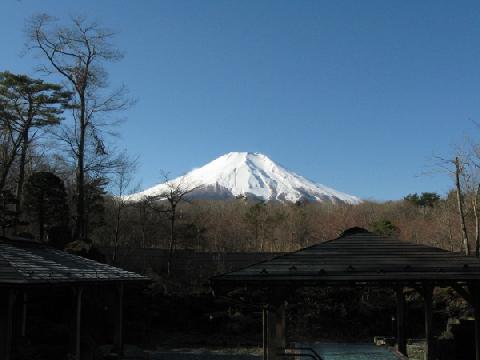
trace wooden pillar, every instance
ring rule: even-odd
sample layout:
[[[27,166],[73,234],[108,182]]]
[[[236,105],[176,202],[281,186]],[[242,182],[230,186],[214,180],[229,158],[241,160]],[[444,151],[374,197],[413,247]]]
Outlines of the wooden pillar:
[[[263,310],[263,360],[273,360],[277,359],[276,328],[276,313],[274,308],[270,305],[266,305]]]
[[[82,299],[83,289],[84,288],[80,287],[76,289],[76,308],[75,331],[75,360],[80,360],[80,356],[81,348],[80,350],[81,340],[81,319]]]
[[[124,311],[123,307],[124,289],[124,284],[122,283],[117,286],[117,297],[118,295],[117,304],[117,308],[115,332],[114,341],[116,350],[119,356],[123,355],[123,321]]]
[[[28,299],[28,295],[26,290],[24,290],[23,293],[22,311],[21,320],[21,336],[24,337],[26,336],[26,330],[27,316],[27,312],[28,308],[27,307]]]
[[[269,307],[267,313],[267,360],[277,360],[277,355],[276,322],[276,312],[274,307]]]
[[[397,312],[396,316],[397,320],[397,350],[403,355],[407,356],[406,336],[405,325],[405,299],[403,290],[404,290],[402,286],[398,286],[395,290],[396,292],[396,296]]]
[[[286,346],[286,332],[285,305],[285,301],[279,304],[264,306],[263,313],[263,360],[274,360],[279,359],[278,353],[281,353]]]
[[[267,332],[268,326],[268,307],[267,305],[263,307],[262,312],[262,335],[263,355],[263,360],[268,360],[268,330]]]
[[[285,301],[282,301],[276,308],[275,310],[276,314],[275,313],[276,327],[276,344],[278,348],[282,350],[286,348],[286,323],[285,310],[286,306],[285,305]]]
[[[425,283],[423,288],[423,292],[425,313],[425,343],[424,360],[434,360],[433,341],[432,325],[433,305],[433,287],[430,283]]]
[[[13,347],[13,332],[14,314],[16,294],[16,290],[12,289],[8,289],[8,294],[7,315],[5,341],[5,360],[9,360],[12,359]]]
[[[475,359],[480,360],[480,282],[474,282],[469,285],[473,309],[474,309],[475,323],[475,339],[476,355]]]

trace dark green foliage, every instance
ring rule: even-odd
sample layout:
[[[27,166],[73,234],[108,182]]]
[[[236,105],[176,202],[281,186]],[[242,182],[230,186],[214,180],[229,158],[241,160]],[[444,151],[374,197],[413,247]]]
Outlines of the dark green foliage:
[[[66,223],[64,224],[55,225],[49,228],[47,232],[48,236],[48,240],[49,244],[58,249],[64,250],[66,245],[72,241],[72,232],[70,227]]]
[[[372,223],[371,226],[373,232],[383,235],[384,235],[390,236],[400,231],[399,230],[398,227],[393,224],[390,220],[379,220]]]
[[[434,207],[435,204],[440,200],[440,196],[436,193],[432,192],[423,192],[421,195],[421,206]]]
[[[70,253],[100,262],[105,263],[106,259],[103,253],[100,252],[97,248],[92,245],[91,241],[75,240],[65,245],[64,250]]]
[[[6,229],[14,226],[15,224],[16,213],[15,208],[16,198],[11,192],[7,190],[2,190],[4,191],[0,191],[0,222],[1,234],[5,236]]]
[[[0,72],[0,178],[0,191],[6,187],[8,178],[14,166],[17,171],[16,186],[15,220],[18,224],[18,219],[22,211],[21,207],[23,200],[23,188],[27,163],[30,161],[27,155],[32,141],[42,133],[47,126],[57,125],[61,122],[64,109],[68,106],[71,97],[70,93],[65,91],[61,85],[48,83],[38,79],[33,79],[25,75],[18,75],[7,72]],[[13,188],[11,183],[9,188]]]
[[[418,206],[420,202],[420,198],[417,193],[411,193],[413,194],[409,194],[404,197],[404,200],[408,202],[414,204],[412,205]]]
[[[57,225],[63,225],[68,224],[68,207],[66,201],[66,194],[63,182],[59,177],[49,172],[38,172],[31,175],[25,185],[25,198],[24,202],[25,210],[32,221],[37,224],[39,236],[40,240],[44,240],[45,229]]]
[[[87,228],[84,233],[88,234],[101,226],[105,225],[105,198],[106,192],[104,188],[107,184],[107,180],[103,178],[100,178],[89,181],[85,186],[86,213],[85,224]]]
[[[68,105],[71,98],[71,93],[65,90],[61,85],[57,84],[47,83],[39,79],[34,79],[24,75],[19,75],[8,72],[0,72],[0,104],[2,104],[0,111],[7,112],[12,120],[16,122],[15,126],[22,126],[22,123],[28,122],[29,127],[40,127],[59,124],[62,119],[61,114]]]
[[[416,193],[408,194],[408,195],[404,197],[404,200],[416,206],[421,207],[428,207],[433,208],[438,201],[440,200],[440,196],[437,193],[433,192],[422,192],[420,196]]]

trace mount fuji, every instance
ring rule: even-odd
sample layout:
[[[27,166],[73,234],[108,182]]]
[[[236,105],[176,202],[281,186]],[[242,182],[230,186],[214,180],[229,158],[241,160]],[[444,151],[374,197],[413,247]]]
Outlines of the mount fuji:
[[[357,204],[362,201],[358,198],[311,181],[282,167],[263,154],[250,152],[231,152],[221,156],[202,167],[194,169],[186,174],[166,183],[159,184],[143,191],[124,197],[129,200],[136,201],[148,196],[159,195],[169,190],[173,184],[180,184],[196,189],[188,196],[199,199],[224,199],[242,196],[253,199],[268,201],[282,201],[295,202],[300,200],[324,202]]]

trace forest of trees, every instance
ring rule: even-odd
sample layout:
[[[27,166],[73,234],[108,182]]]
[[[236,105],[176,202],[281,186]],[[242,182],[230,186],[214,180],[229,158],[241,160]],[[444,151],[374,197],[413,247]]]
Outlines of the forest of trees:
[[[133,203],[121,197],[133,189],[136,162],[124,150],[115,147],[115,132],[121,112],[133,104],[124,86],[111,89],[108,79],[108,64],[122,59],[122,53],[113,44],[115,33],[88,19],[79,17],[60,21],[45,15],[37,15],[27,20],[27,56],[37,56],[39,67],[32,70],[33,76],[6,71],[0,72],[0,225],[2,234],[32,237],[72,251],[87,253],[94,247],[139,248],[191,249],[207,251],[289,251],[333,238],[343,230],[357,225],[373,231],[469,254],[479,254],[479,228],[478,203],[480,188],[477,172],[480,162],[478,147],[472,140],[465,150],[453,151],[448,158],[435,160],[437,168],[446,171],[436,176],[452,176],[452,190],[443,196],[430,192],[406,194],[404,199],[384,202],[365,201],[358,205],[322,203],[265,203],[242,198],[227,200],[188,200],[188,192],[178,188],[163,196]]]
[[[350,227],[359,226],[378,233],[397,236],[405,240],[432,245],[455,251],[463,251],[463,242],[460,221],[458,214],[456,194],[453,190],[443,199],[436,193],[410,194],[401,200],[378,203],[366,201],[358,205],[321,203],[266,203],[250,201],[244,198],[228,200],[196,200],[179,205],[176,229],[177,235],[177,248],[190,249],[205,251],[289,251],[334,238],[344,230]],[[167,217],[153,210],[147,201],[128,205],[124,209],[121,234],[118,240],[121,247],[153,247],[168,248],[170,236],[170,225]],[[99,244],[113,246],[115,238],[114,233],[115,199],[107,198],[105,204],[105,226],[98,229],[97,236]],[[465,206],[465,218],[468,234],[475,234],[475,219],[472,208]],[[465,203],[470,199],[466,196]]]

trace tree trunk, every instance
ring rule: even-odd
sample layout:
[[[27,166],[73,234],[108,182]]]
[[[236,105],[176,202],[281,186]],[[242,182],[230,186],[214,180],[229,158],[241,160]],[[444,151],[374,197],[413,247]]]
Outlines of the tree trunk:
[[[473,204],[473,208],[475,220],[475,255],[476,257],[480,257],[480,221],[478,211],[478,203],[480,196],[480,184],[478,184],[476,192],[474,197]]]
[[[145,204],[142,204],[140,209],[141,221],[141,244],[142,254],[143,268],[143,272],[147,271],[146,270],[146,255],[145,251],[146,245],[146,211]]]
[[[118,206],[116,217],[115,229],[114,234],[114,249],[112,259],[112,263],[115,264],[117,259],[118,246],[119,242],[120,226],[121,217],[122,209],[123,207],[121,201],[123,200],[119,200],[120,202]]]
[[[16,196],[16,204],[15,223],[15,227],[18,222],[19,217],[22,209],[23,195],[23,186],[25,177],[25,173],[26,159],[29,143],[29,133],[28,128],[24,132],[21,150],[19,166],[19,172],[17,185]]]
[[[4,164],[3,166],[2,173],[0,177],[0,191],[4,189],[11,167],[17,155],[18,148],[18,144],[12,144],[13,148],[10,154],[8,154],[8,158]]]
[[[41,204],[42,204],[39,210],[40,210],[38,216],[39,234],[40,241],[43,242],[44,240],[44,226],[45,220],[43,204],[44,204],[44,200],[42,197]]]
[[[85,227],[85,175],[84,173],[85,169],[84,165],[85,149],[86,116],[86,103],[84,94],[80,94],[80,101],[79,138],[77,160],[77,168],[76,183],[77,193],[77,202],[76,206],[77,214],[76,224],[74,237],[77,239],[86,240]]]
[[[173,253],[176,237],[175,228],[176,210],[176,206],[172,204],[171,213],[171,235],[169,248],[169,252],[167,266],[167,274],[170,275],[172,270],[172,265]]]
[[[460,181],[461,168],[460,164],[460,160],[457,156],[455,159],[455,176],[456,184],[457,202],[459,215],[461,226],[461,232],[465,254],[465,255],[470,256],[470,249],[468,235],[466,227],[464,211],[463,206],[463,198]]]

